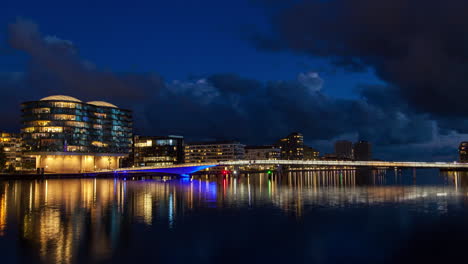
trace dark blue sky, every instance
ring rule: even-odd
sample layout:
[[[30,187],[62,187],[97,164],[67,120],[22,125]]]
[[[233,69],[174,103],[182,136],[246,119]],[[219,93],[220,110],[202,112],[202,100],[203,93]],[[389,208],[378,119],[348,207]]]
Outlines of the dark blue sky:
[[[6,25],[20,17],[32,20],[39,25],[42,33],[72,41],[79,51],[81,57],[92,62],[99,68],[116,72],[159,72],[166,80],[183,79],[193,76],[203,76],[215,73],[236,73],[244,77],[257,79],[262,81],[295,79],[298,73],[308,71],[318,71],[325,80],[326,86],[324,92],[339,97],[353,97],[356,84],[375,81],[373,74],[353,74],[332,70],[326,60],[285,52],[270,52],[257,49],[247,38],[248,31],[253,28],[266,29],[268,24],[268,12],[263,6],[250,0],[224,1],[207,0],[137,1],[132,6],[126,1],[78,1],[72,4],[65,1],[13,1],[7,0],[1,11],[0,22],[3,26],[2,35],[6,33]],[[0,65],[2,70],[24,71],[27,58],[16,52]]]
[[[152,135],[181,134],[189,140],[238,139],[247,144],[271,144],[278,138],[296,130],[304,134],[306,143],[328,153],[336,139],[369,140],[375,145],[376,158],[405,159],[454,160],[459,141],[467,139],[468,89],[468,1],[453,0],[445,4],[437,0],[327,0],[307,0],[165,1],[2,1],[0,13],[0,87],[5,91],[0,101],[0,110],[12,113],[0,118],[5,130],[15,131],[19,129],[19,104],[25,100],[34,100],[52,94],[66,94],[85,100],[106,100],[135,111],[135,133]]]

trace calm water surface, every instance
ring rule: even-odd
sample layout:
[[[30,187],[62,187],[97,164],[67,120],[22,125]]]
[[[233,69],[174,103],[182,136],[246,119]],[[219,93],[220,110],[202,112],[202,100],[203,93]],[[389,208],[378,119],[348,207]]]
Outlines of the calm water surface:
[[[468,240],[468,173],[443,173],[433,170],[406,170],[399,172],[392,171],[348,171],[296,172],[272,175],[256,174],[222,177],[200,176],[189,180],[93,179],[41,180],[36,181],[22,180],[0,181],[0,263],[250,263],[450,263],[460,259],[463,264]]]

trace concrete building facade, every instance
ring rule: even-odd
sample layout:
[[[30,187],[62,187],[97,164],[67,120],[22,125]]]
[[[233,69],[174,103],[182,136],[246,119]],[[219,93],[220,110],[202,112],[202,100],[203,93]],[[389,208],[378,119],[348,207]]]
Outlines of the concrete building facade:
[[[185,163],[199,163],[214,162],[236,160],[243,160],[245,157],[245,145],[239,143],[235,141],[215,141],[211,142],[200,142],[187,144],[185,147]]]
[[[248,160],[276,160],[280,159],[281,152],[280,148],[279,148],[275,146],[246,146],[245,149],[245,159]]]

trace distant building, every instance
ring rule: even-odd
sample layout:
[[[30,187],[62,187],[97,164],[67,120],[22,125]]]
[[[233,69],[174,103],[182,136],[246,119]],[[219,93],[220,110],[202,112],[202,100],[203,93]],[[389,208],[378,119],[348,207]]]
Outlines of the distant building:
[[[5,168],[9,169],[11,166],[16,171],[20,171],[35,170],[35,159],[31,157],[23,155],[23,149],[22,144],[21,135],[17,133],[8,133],[2,132],[0,135],[0,147],[2,147],[6,155],[6,159]]]
[[[5,168],[9,168],[12,167],[16,170],[21,170],[21,158],[22,154],[21,143],[21,139],[20,134],[10,133],[1,133],[0,142],[0,147],[2,147],[6,157]]]
[[[468,142],[461,142],[459,148],[459,161],[464,163],[468,162]]]
[[[175,136],[172,135],[168,136],[135,136],[132,154],[133,160],[133,165],[137,167],[144,166],[160,166],[184,163],[184,138],[181,136]]]
[[[31,101],[22,103],[22,138],[26,154],[36,158],[36,168],[44,168],[45,172],[66,173],[74,173],[118,168],[121,159],[128,156],[132,143],[132,116],[131,111],[119,108],[112,104],[100,101],[83,102],[70,96],[56,95],[43,98],[38,101]]]
[[[245,159],[248,160],[276,160],[280,159],[281,150],[278,147],[274,146],[246,146],[245,149]]]
[[[372,150],[371,143],[364,141],[361,140],[361,141],[356,142],[354,146],[354,158],[355,160],[366,161],[372,160]]]
[[[338,159],[346,159],[350,160],[353,159],[353,144],[351,141],[341,140],[335,142],[334,149],[336,155]]]
[[[304,160],[318,160],[319,158],[320,152],[312,147],[304,146]]]
[[[325,154],[322,158],[321,156],[321,160],[338,160],[338,158],[336,154],[334,153],[329,153]]]
[[[277,144],[281,150],[281,159],[286,160],[303,160],[304,156],[304,146],[303,135],[299,133],[296,132],[291,134],[286,137],[279,140]]]
[[[197,163],[214,162],[234,160],[243,160],[245,157],[245,146],[235,141],[216,141],[212,142],[200,142],[187,144],[185,147],[185,163]]]

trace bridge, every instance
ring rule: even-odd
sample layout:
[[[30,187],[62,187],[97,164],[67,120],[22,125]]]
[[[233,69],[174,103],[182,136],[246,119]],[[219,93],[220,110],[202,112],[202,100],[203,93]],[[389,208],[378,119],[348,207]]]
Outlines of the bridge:
[[[220,166],[232,166],[236,167],[255,166],[290,166],[310,168],[314,167],[347,168],[369,167],[378,168],[425,168],[448,169],[468,169],[468,163],[450,162],[411,162],[389,161],[337,161],[315,160],[240,160],[236,161],[224,161],[212,163],[192,163],[173,165],[169,165],[162,167],[140,167],[122,168],[111,171],[117,173],[158,173],[181,174],[189,174],[209,168]]]

